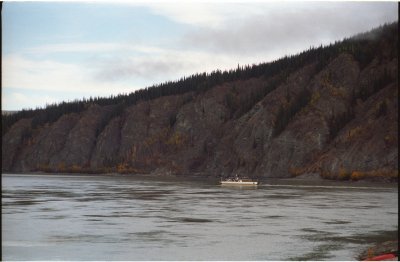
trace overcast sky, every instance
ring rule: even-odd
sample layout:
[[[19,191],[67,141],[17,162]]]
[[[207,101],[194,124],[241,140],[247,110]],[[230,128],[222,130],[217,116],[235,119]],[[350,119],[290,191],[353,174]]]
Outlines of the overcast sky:
[[[2,110],[43,107],[48,103],[130,92],[165,81],[172,80],[198,72],[235,68],[239,65],[267,62],[288,54],[294,54],[310,47],[329,43],[378,26],[386,22],[397,21],[397,2],[281,2],[249,1],[243,2],[157,1],[127,2],[4,2],[2,12]]]

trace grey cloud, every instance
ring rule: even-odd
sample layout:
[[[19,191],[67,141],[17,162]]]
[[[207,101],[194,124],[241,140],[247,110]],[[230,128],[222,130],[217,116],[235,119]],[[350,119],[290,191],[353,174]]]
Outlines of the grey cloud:
[[[170,52],[166,49],[162,52],[154,54],[145,54],[134,59],[116,54],[111,57],[98,59],[89,63],[93,68],[93,75],[97,80],[106,82],[132,80],[150,81],[155,83],[178,78],[190,72],[205,71],[204,62],[222,57],[231,59],[234,67],[240,59],[251,58],[259,59],[255,63],[282,56],[286,54],[292,54],[305,49],[312,45],[326,44],[360,32],[365,31],[384,23],[393,21],[397,19],[397,3],[389,2],[384,3],[372,2],[306,2],[299,4],[283,5],[271,8],[265,5],[265,12],[259,12],[251,17],[244,15],[237,19],[226,17],[224,26],[211,28],[199,27],[187,33],[177,45],[181,49]],[[197,57],[188,55],[193,51],[199,51],[205,56],[200,62]],[[220,68],[216,60],[215,69]]]
[[[154,58],[153,56],[146,59],[132,60],[119,57],[108,59],[103,61],[99,61],[96,63],[96,67],[94,71],[94,77],[99,80],[104,81],[118,81],[128,79],[133,79],[152,80],[163,79],[178,72],[191,65],[189,61],[184,61],[177,59],[170,59],[163,57]]]
[[[290,8],[276,9],[266,8],[266,14],[249,17],[243,20],[229,20],[224,27],[216,28],[200,28],[187,33],[182,41],[182,45],[221,53],[240,54],[253,54],[262,51],[275,52],[279,50],[289,52],[293,50],[303,49],[313,45],[325,44],[364,31],[371,29],[384,23],[397,20],[397,3],[389,2],[324,2],[320,3],[310,2],[299,4],[293,4]]]

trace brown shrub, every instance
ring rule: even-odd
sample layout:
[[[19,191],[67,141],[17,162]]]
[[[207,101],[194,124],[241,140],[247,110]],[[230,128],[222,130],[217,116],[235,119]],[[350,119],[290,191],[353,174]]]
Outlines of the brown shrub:
[[[351,180],[355,180],[356,181],[361,179],[374,178],[381,178],[385,179],[394,180],[398,179],[398,170],[391,170],[377,169],[379,170],[363,171],[353,171],[351,175]]]
[[[75,173],[82,173],[82,167],[81,167],[78,165],[74,164],[70,169],[70,172]]]
[[[341,180],[348,180],[350,178],[351,174],[348,172],[342,167],[339,170],[338,179]]]
[[[304,172],[305,171],[301,168],[291,167],[288,170],[288,172],[292,175],[290,176],[295,177],[303,174]]]
[[[364,173],[360,171],[353,171],[350,178],[352,179],[350,180],[355,180],[355,181],[365,178],[365,173]]]

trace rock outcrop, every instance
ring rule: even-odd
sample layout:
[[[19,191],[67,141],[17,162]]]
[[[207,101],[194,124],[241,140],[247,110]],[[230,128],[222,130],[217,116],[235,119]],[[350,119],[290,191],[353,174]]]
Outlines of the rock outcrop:
[[[149,172],[183,174],[197,174],[215,176],[237,173],[260,177],[288,177],[308,173],[317,173],[326,178],[342,179],[381,178],[398,180],[398,53],[376,57],[364,66],[351,54],[344,51],[321,68],[317,61],[298,68],[286,74],[256,77],[219,84],[203,92],[190,92],[139,102],[124,109],[121,114],[110,117],[113,106],[87,105],[87,109],[79,113],[66,114],[53,123],[32,128],[31,118],[20,119],[3,135],[2,164],[3,171],[31,171],[40,170],[58,172]],[[255,98],[261,92],[263,96]]]

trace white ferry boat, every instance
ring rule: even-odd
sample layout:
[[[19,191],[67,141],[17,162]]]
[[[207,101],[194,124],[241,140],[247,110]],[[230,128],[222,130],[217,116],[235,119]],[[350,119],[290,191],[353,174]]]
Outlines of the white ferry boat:
[[[221,182],[220,180],[221,185],[258,185],[259,183],[258,181],[253,179],[247,178],[240,178],[237,176],[233,177],[235,178],[230,178],[222,179],[221,177]]]

